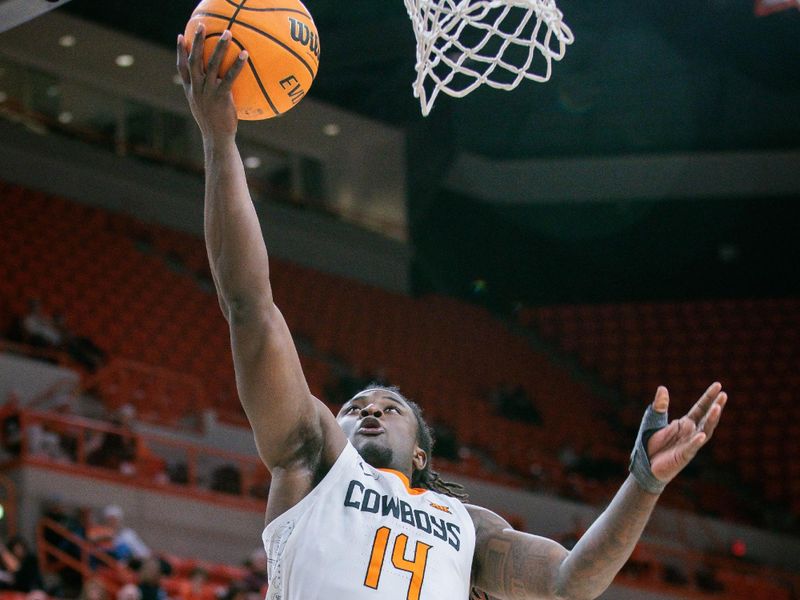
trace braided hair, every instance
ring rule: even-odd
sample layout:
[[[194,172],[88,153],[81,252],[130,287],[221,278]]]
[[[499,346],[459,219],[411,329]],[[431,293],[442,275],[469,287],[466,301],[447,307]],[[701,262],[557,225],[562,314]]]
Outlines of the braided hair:
[[[397,386],[390,386],[374,383],[363,389],[359,394],[365,391],[380,390],[392,393],[400,397],[411,409],[417,421],[417,445],[427,454],[427,462],[423,469],[413,469],[411,481],[411,487],[428,489],[447,496],[454,497],[465,502],[469,498],[464,487],[458,483],[444,481],[437,472],[431,468],[432,460],[432,450],[435,442],[433,430],[424,419],[422,409],[417,403],[410,400],[402,394]]]

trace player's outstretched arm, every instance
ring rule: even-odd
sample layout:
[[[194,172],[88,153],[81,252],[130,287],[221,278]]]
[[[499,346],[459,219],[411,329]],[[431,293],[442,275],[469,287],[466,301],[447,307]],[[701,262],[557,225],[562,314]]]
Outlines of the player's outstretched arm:
[[[473,579],[476,587],[494,597],[510,600],[537,599],[591,599],[601,595],[628,559],[640,537],[656,503],[660,490],[680,472],[710,438],[718,423],[727,398],[719,383],[713,383],[686,416],[666,424],[669,396],[665,387],[658,388],[655,400],[646,413],[634,453],[630,475],[612,501],[570,552],[552,540],[515,531],[499,516],[484,509],[469,507],[476,528],[477,538]],[[642,456],[635,456],[646,447],[647,460],[642,464]],[[647,467],[647,474],[640,472],[643,467]]]
[[[274,302],[270,283],[268,257],[258,218],[249,193],[242,162],[235,140],[238,122],[231,92],[233,83],[247,60],[244,51],[226,73],[220,73],[220,64],[230,41],[230,32],[223,33],[206,67],[203,60],[204,28],[199,26],[188,55],[182,35],[178,39],[178,68],[189,104],[203,136],[206,176],[204,220],[206,245],[213,277],[222,310],[229,324],[239,396],[254,432],[259,453],[270,470],[308,465],[320,460],[332,463],[345,444],[344,435],[325,406],[312,396],[305,380],[295,346],[284,319]]]

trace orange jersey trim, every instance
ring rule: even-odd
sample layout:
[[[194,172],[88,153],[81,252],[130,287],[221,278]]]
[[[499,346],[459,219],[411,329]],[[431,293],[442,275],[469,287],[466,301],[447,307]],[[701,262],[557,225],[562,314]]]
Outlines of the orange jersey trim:
[[[420,488],[411,488],[410,483],[407,477],[402,473],[396,470],[386,468],[382,468],[377,470],[392,474],[396,476],[401,480],[405,487],[407,492],[412,495],[420,495],[431,490]]]

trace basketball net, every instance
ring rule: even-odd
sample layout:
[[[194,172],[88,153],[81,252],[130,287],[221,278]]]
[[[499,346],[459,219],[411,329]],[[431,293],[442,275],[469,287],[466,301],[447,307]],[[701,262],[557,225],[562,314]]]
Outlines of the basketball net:
[[[423,115],[428,115],[440,91],[455,97],[465,96],[483,84],[502,90],[512,90],[525,79],[544,83],[551,77],[552,61],[561,60],[574,38],[554,0],[404,0],[412,21],[417,42],[416,65],[417,78],[413,86],[415,97],[419,98]]]

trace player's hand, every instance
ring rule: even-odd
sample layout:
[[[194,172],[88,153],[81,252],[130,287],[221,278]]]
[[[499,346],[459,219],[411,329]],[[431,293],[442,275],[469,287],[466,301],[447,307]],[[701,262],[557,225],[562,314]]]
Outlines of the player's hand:
[[[187,51],[184,35],[178,35],[177,54],[177,65],[185,93],[193,115],[205,137],[224,136],[233,136],[236,132],[238,121],[231,91],[232,86],[247,60],[247,52],[242,50],[232,66],[224,74],[220,72],[220,65],[230,43],[231,34],[228,30],[222,34],[206,67],[204,61],[205,27],[200,23],[192,41],[191,51]]]
[[[715,382],[705,392],[686,415],[679,419],[674,420],[667,426],[652,435],[646,445],[653,475],[662,482],[669,482],[692,460],[700,448],[711,438],[718,423],[727,400],[727,394],[723,391],[720,383]],[[666,413],[669,405],[669,394],[665,387],[659,386],[653,404],[653,409],[660,413]]]

